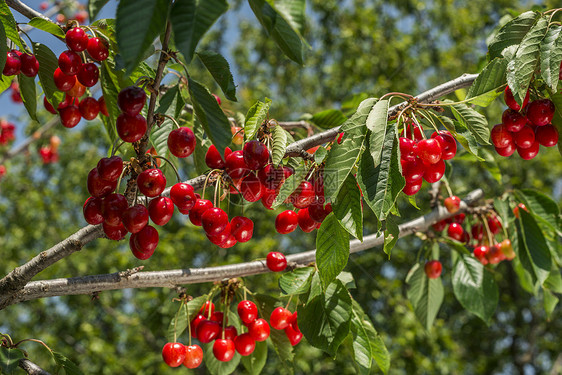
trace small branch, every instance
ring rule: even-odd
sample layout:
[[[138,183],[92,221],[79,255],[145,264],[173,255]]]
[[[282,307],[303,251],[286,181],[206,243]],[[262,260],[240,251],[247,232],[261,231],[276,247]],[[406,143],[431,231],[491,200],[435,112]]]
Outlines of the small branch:
[[[19,360],[18,366],[24,370],[28,375],[51,375],[50,373],[44,370],[40,367],[34,363],[29,360],[24,358]]]
[[[44,125],[40,128],[18,145],[3,154],[0,158],[0,165],[5,163],[8,160],[14,157],[20,153],[26,150],[30,144],[44,136],[49,130],[53,128],[61,122],[59,116],[56,116],[51,119]]]
[[[45,16],[41,13],[29,7],[29,6],[18,0],[6,0],[6,4],[10,7],[18,12],[24,16],[30,19],[37,17],[42,18],[49,21],[50,22],[55,23],[47,17]]]

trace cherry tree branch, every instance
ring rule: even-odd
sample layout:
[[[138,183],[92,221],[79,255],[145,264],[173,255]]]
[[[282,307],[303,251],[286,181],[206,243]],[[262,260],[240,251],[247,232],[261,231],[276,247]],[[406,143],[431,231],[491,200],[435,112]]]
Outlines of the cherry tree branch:
[[[12,148],[3,154],[0,158],[0,165],[6,161],[14,157],[28,148],[30,144],[44,136],[49,130],[53,128],[60,123],[60,118],[57,116],[51,119],[40,128],[18,145]]]
[[[270,272],[263,260],[213,267],[141,272],[137,269],[109,274],[96,275],[35,281],[28,284],[14,297],[12,304],[35,299],[55,296],[89,294],[100,291],[133,288],[162,287],[173,288],[178,285],[208,282],[232,278],[261,274]],[[399,225],[399,239],[417,232],[425,232],[435,223],[458,214],[451,214],[443,206],[438,206],[428,214]],[[364,237],[363,243],[357,240],[350,241],[350,253],[355,253],[383,245],[385,238],[381,235],[372,234]],[[289,264],[296,267],[303,266],[315,261],[316,250],[312,250],[286,256]],[[483,192],[480,188],[469,193],[462,201],[459,212],[465,211],[469,206],[473,206],[483,196]]]
[[[40,367],[36,364],[27,359],[23,358],[25,359],[20,359],[18,363],[18,366],[22,369],[29,375],[49,375],[51,374]]]
[[[19,0],[6,0],[6,4],[11,8],[15,10],[24,16],[30,19],[37,17],[42,18],[49,21],[50,22],[55,23],[47,17],[41,13],[33,9]]]

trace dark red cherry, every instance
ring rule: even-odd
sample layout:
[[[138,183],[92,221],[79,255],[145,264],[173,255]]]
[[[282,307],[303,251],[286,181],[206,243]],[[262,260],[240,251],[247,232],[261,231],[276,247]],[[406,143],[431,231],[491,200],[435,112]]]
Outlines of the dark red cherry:
[[[200,307],[199,314],[203,314],[205,316],[209,316],[210,313],[212,315],[215,311],[215,306],[213,302],[208,300]]]
[[[411,161],[406,161],[403,159],[401,159],[402,173],[407,183],[411,183],[415,181],[419,181],[423,176],[425,172],[425,167],[423,163],[420,159],[416,158]]]
[[[454,239],[458,241],[462,241],[463,237],[464,231],[463,227],[458,223],[451,223],[448,228],[447,233],[449,237]]]
[[[403,137],[399,137],[399,144],[401,156],[401,159],[407,161],[413,161],[416,159],[416,155],[414,153],[414,145],[417,143],[413,140],[408,138]]]
[[[244,300],[238,303],[237,310],[238,314],[241,320],[245,324],[250,324],[258,318],[258,310],[256,304],[253,302],[248,300]]]
[[[76,80],[76,76],[72,75],[67,75],[60,70],[60,68],[56,68],[54,74],[54,81],[56,86],[58,90],[65,92],[70,90],[74,87]]]
[[[231,225],[232,224],[228,223],[225,228],[225,229],[220,232],[216,234],[211,235],[207,233],[206,235],[210,242],[216,245],[221,247],[228,241],[231,236]]]
[[[535,141],[535,132],[531,126],[526,125],[518,132],[513,135],[515,145],[519,148],[529,148]]]
[[[60,69],[64,74],[73,76],[77,74],[82,64],[82,60],[78,54],[70,50],[62,52],[59,56],[58,61],[58,65]]]
[[[92,87],[98,82],[99,78],[99,70],[97,66],[93,63],[86,63],[82,64],[77,74],[77,78],[80,83],[87,87]]]
[[[92,58],[97,61],[103,61],[108,58],[109,52],[106,43],[102,38],[94,37],[89,39],[87,46],[87,51]]]
[[[254,170],[258,170],[262,168],[267,164],[269,157],[269,153],[266,145],[259,141],[255,140],[252,140],[244,144],[243,153],[243,157],[246,164],[250,169]]]
[[[269,269],[273,272],[280,272],[284,270],[287,266],[287,262],[286,258],[283,253],[277,252],[269,252],[266,258],[266,264],[268,268]]]
[[[509,108],[513,110],[518,111],[522,108],[521,107],[515,100],[511,90],[510,90],[509,86],[506,86],[506,88],[504,92],[504,100],[506,104]],[[523,104],[523,108],[528,104],[529,100],[529,91],[527,91],[526,96],[524,99]]]
[[[147,130],[147,126],[146,119],[140,114],[132,116],[125,113],[121,113],[118,117],[116,121],[116,126],[117,132],[119,136],[123,141],[131,143],[135,142],[141,139]]]
[[[102,208],[102,214],[106,223],[109,225],[117,226],[121,221],[121,218],[124,212],[128,207],[128,203],[125,197],[121,194],[115,193],[111,193],[103,199]]]
[[[471,234],[473,238],[477,241],[478,241],[482,240],[484,232],[484,227],[482,223],[476,223],[478,224],[474,224],[471,228]]]
[[[3,73],[2,74],[6,76],[12,76],[20,74],[21,68],[21,61],[20,57],[16,51],[12,50],[12,51],[7,52],[7,57],[5,65],[3,69]]]
[[[214,145],[211,145],[207,151],[205,158],[205,161],[208,167],[212,169],[224,169],[226,165],[224,160]],[[228,147],[225,151],[225,155],[226,154],[226,150],[230,150]],[[229,154],[231,153],[230,151]]]
[[[438,163],[441,159],[442,150],[439,142],[433,138],[429,138],[431,139],[426,139],[419,141],[417,145],[416,152],[417,156],[423,161],[428,164],[434,164]]]
[[[442,220],[432,225],[432,228],[437,232],[441,232],[446,228],[448,224],[445,220]]]
[[[308,207],[308,212],[310,216],[310,218],[319,223],[323,222],[326,216],[331,212],[332,212],[331,204],[324,205],[321,199],[320,201],[317,197],[313,203]]]
[[[242,150],[234,151],[225,158],[225,167],[227,172],[232,179],[238,179],[242,178],[248,174],[250,170],[246,164],[244,160],[243,152]]]
[[[265,191],[265,187],[260,181],[256,175],[250,172],[241,182],[240,191],[245,200],[249,202],[255,202],[261,199]]]
[[[159,240],[159,236],[158,232],[155,228],[150,225],[145,225],[139,232],[135,234],[135,244],[137,248],[143,252],[154,252],[157,246]]]
[[[117,224],[119,225],[114,226],[107,224],[109,223],[103,222],[102,227],[104,233],[109,239],[113,240],[118,241],[124,238],[128,232],[122,223]]]
[[[221,335],[221,338],[224,332],[224,338],[230,340],[234,341],[235,337],[239,336],[238,335],[237,328],[232,325],[230,325],[223,329],[221,329],[220,337]],[[222,319],[221,322],[218,322],[222,324]]]
[[[194,206],[197,199],[195,195],[194,190],[192,186],[186,183],[177,183],[173,185],[170,191],[170,197],[173,202],[180,210],[189,212]]]
[[[235,352],[235,346],[233,341],[228,339],[217,339],[213,345],[213,353],[216,359],[223,362],[227,362],[233,359]]]
[[[442,152],[441,159],[445,160],[449,160],[453,158],[456,154],[457,150],[457,145],[456,141],[448,131],[443,130],[438,132],[434,132],[431,137],[437,140],[441,147]]]
[[[538,141],[535,140],[531,145],[531,146],[527,148],[523,148],[517,147],[517,151],[521,158],[525,160],[529,160],[532,159],[538,154],[540,145]]]
[[[289,326],[284,329],[284,331],[292,346],[294,346],[298,344],[302,339],[303,335],[300,331],[295,329],[291,326]]]
[[[475,247],[473,251],[474,256],[484,265],[485,265],[489,263],[487,257],[489,251],[489,247],[484,245],[480,245],[476,247]]]
[[[194,344],[186,346],[186,356],[183,365],[188,368],[191,369],[197,368],[202,363],[203,359],[203,351],[199,345]]]
[[[283,234],[287,234],[293,232],[296,228],[298,224],[298,216],[293,210],[287,210],[277,215],[275,222],[275,226],[278,233]]]
[[[168,366],[173,367],[178,367],[184,362],[186,355],[186,349],[184,345],[180,343],[172,343],[168,342],[170,343],[165,344],[162,351],[162,356],[164,361]]]
[[[20,56],[21,64],[21,73],[28,77],[35,77],[37,74],[39,70],[39,63],[35,56],[31,54],[24,53]]]
[[[99,174],[97,168],[93,168],[89,173],[87,179],[87,185],[88,191],[91,196],[100,198],[106,196],[112,192],[117,186],[117,181],[111,182],[102,179]]]
[[[132,233],[137,233],[141,231],[148,223],[149,217],[149,213],[146,207],[142,204],[138,204],[128,208],[123,212],[121,217],[123,224],[128,231]]]
[[[514,143],[511,143],[506,146],[507,147],[501,148],[495,147],[496,151],[500,156],[507,157],[511,156],[516,150],[516,147]]]
[[[271,210],[273,209],[272,206],[278,194],[279,193],[275,190],[270,189],[266,188],[264,192],[261,200],[262,204],[266,209]]]
[[[83,214],[85,219],[88,224],[94,225],[101,224],[104,220],[101,210],[102,202],[103,202],[101,198],[89,197],[85,202],[83,206]]]
[[[436,260],[432,260],[425,263],[424,270],[426,274],[429,279],[434,279],[439,278],[442,272],[442,265],[440,261]]]
[[[423,139],[422,132],[419,126],[418,127],[415,123],[411,123],[407,125],[407,127],[401,132],[401,136],[407,138],[412,139],[412,129],[413,127],[414,134],[413,138],[417,141],[419,141]]]
[[[150,258],[154,253],[154,249],[148,251],[144,251],[144,250],[139,248],[136,242],[136,238],[137,234],[136,233],[131,235],[129,239],[129,246],[131,250],[131,251],[136,258],[140,260],[146,260]]]
[[[201,216],[201,219],[203,228],[207,234],[212,235],[217,235],[224,231],[229,223],[228,216],[225,211],[217,207],[207,209]]]
[[[100,110],[99,102],[95,98],[91,97],[86,97],[80,101],[79,108],[81,116],[87,120],[92,120],[97,117]]]
[[[144,195],[148,197],[155,197],[161,194],[164,190],[166,186],[166,179],[164,175],[161,170],[157,169],[147,169],[138,175],[137,180],[137,184],[140,192]]]
[[[81,119],[80,111],[78,107],[74,105],[70,105],[66,107],[59,110],[61,120],[61,124],[65,127],[70,128],[74,127],[79,123]]]
[[[286,329],[284,328],[288,327],[292,318],[292,313],[284,307],[276,307],[272,312],[270,316],[270,324],[272,328],[279,330]]]
[[[186,127],[181,127],[171,131],[168,137],[167,144],[170,151],[173,155],[179,158],[184,158],[189,156],[193,153],[196,144],[196,140],[193,132],[190,128]]]
[[[190,324],[191,328],[191,334],[193,338],[197,338],[197,328],[200,323],[205,320],[206,320],[206,317],[200,312],[191,320]]]
[[[98,161],[97,168],[100,178],[107,181],[112,182],[117,181],[122,172],[123,168],[123,161],[120,156],[115,155],[115,156],[103,158]]]
[[[171,199],[167,197],[157,197],[150,201],[148,208],[149,215],[151,220],[157,225],[162,226],[169,222],[173,215],[174,209],[174,205]]]
[[[512,133],[508,131],[504,124],[497,124],[492,128],[491,133],[491,140],[495,147],[499,148],[503,148],[509,146],[513,142]]]
[[[559,134],[556,128],[552,125],[541,126],[536,128],[535,138],[542,146],[549,147],[555,146],[558,142]]]
[[[252,238],[253,234],[254,224],[252,220],[246,217],[238,216],[231,219],[231,234],[235,237],[237,241],[243,243],[248,241]]]
[[[104,116],[108,117],[109,115],[107,109],[107,107],[105,101],[104,96],[101,96],[98,100],[99,105],[100,107],[100,111]]]
[[[276,168],[271,164],[267,164],[264,168],[260,169],[258,173],[258,177],[264,186],[268,189],[274,190],[285,180],[285,176],[284,171],[282,166]]]
[[[270,333],[270,327],[266,320],[262,318],[258,318],[252,323],[248,326],[248,330],[251,337],[256,341],[260,342],[264,341],[269,337]]]
[[[555,108],[554,104],[551,100],[547,99],[539,99],[541,100],[536,100],[530,103],[527,109],[527,117],[534,125],[539,126],[543,126],[549,124],[554,116]]]
[[[299,210],[297,214],[298,218],[298,224],[302,231],[306,233],[309,233],[313,231],[316,227],[317,222],[311,218],[309,212],[309,208],[306,208]]]
[[[212,208],[213,206],[212,202],[208,200],[204,199],[197,199],[194,204],[193,208],[190,210],[189,214],[189,218],[192,224],[196,225],[197,226],[201,226],[202,224],[201,216],[206,210]]]
[[[443,160],[439,160],[436,164],[424,164],[425,170],[424,174],[423,179],[429,183],[433,183],[439,181],[443,176],[445,172],[446,166]]]
[[[302,209],[307,207],[314,201],[315,197],[315,193],[313,187],[311,183],[307,181],[302,181],[298,188],[292,193],[289,199],[293,204],[296,208]]]
[[[502,225],[497,216],[493,215],[495,216],[489,216],[487,219],[488,226],[492,234],[496,235],[500,233],[502,229]]]
[[[234,342],[236,350],[240,355],[245,356],[251,355],[255,349],[256,342],[249,333],[244,333],[234,338]]]
[[[80,52],[85,50],[87,48],[89,37],[84,31],[84,30],[78,27],[75,27],[67,31],[65,39],[67,44],[70,49],[76,52]]]
[[[221,327],[219,323],[214,321],[205,319],[206,320],[201,321],[197,327],[197,337],[201,343],[208,343],[212,341],[218,337],[221,330]]]
[[[57,112],[51,104],[52,103],[49,103],[45,95],[43,98],[43,103],[46,110],[53,114],[57,114]]]
[[[410,182],[406,181],[406,184],[403,190],[404,193],[409,196],[415,195],[421,189],[423,180],[421,177],[419,180],[415,180]]]
[[[119,108],[125,113],[131,116],[139,115],[146,102],[146,95],[145,91],[141,87],[135,86],[129,86],[120,91],[117,99]]]
[[[512,109],[506,109],[502,115],[502,123],[504,124],[507,131],[515,133],[521,130],[526,124],[527,120],[523,115],[516,111]]]

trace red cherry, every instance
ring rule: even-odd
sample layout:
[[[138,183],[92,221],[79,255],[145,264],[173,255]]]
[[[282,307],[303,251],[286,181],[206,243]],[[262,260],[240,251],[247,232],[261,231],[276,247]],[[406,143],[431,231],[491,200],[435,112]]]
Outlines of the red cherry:
[[[104,97],[102,95],[98,100],[98,102],[100,107],[100,111],[104,116],[108,117],[109,115],[107,109],[107,108]]]
[[[209,314],[214,314],[215,310],[215,306],[213,302],[208,300],[200,307],[199,314],[203,314],[205,316],[209,316]]]
[[[135,238],[134,242],[137,248],[144,252],[154,252],[158,244],[159,236],[158,232],[155,228],[150,225],[145,225],[139,232],[135,234]]]
[[[173,155],[179,158],[184,158],[189,156],[193,153],[196,144],[196,140],[193,132],[190,128],[186,127],[181,127],[172,131],[171,131],[168,137],[167,144],[170,151]]]
[[[75,103],[78,104],[78,98],[84,95],[86,88],[85,86],[84,86],[77,80],[74,85],[73,88],[68,91],[67,90],[67,95],[68,95],[74,98]]]
[[[147,208],[141,204],[137,204],[126,209],[122,214],[121,218],[124,225],[127,230],[132,233],[137,233],[143,229],[148,223],[149,218],[149,214]]]
[[[284,329],[289,326],[290,322],[292,318],[292,313],[288,310],[283,307],[276,307],[272,312],[270,318],[270,323],[271,327],[275,329],[280,330]]]
[[[193,338],[197,338],[197,328],[200,322],[201,322],[207,319],[205,317],[201,312],[195,316],[190,323],[191,334]]]
[[[403,137],[399,137],[399,144],[401,156],[401,159],[407,161],[412,161],[416,159],[416,155],[414,153],[414,147],[416,143],[414,140],[407,138]]]
[[[238,303],[237,310],[238,314],[241,320],[245,324],[249,324],[256,320],[258,316],[258,311],[257,307],[254,302],[248,300],[244,300]]]
[[[502,260],[506,259],[505,256],[500,249],[496,246],[491,246],[486,256],[490,264],[497,264],[501,262]]]
[[[66,107],[59,110],[60,117],[61,119],[61,123],[64,127],[68,128],[72,128],[76,126],[80,122],[81,118],[80,109],[74,105],[70,105]]]
[[[422,161],[418,158],[414,158],[414,160],[410,161],[406,161],[403,159],[401,159],[402,173],[407,183],[412,183],[421,180],[425,172],[425,167]]]
[[[248,218],[240,216],[237,216],[231,219],[231,234],[235,237],[237,241],[243,243],[248,241],[252,238],[253,234],[254,224],[252,220]]]
[[[440,261],[436,260],[432,260],[425,263],[424,270],[428,278],[433,279],[439,278],[441,274],[442,270],[442,265]]]
[[[255,202],[261,199],[265,191],[265,187],[260,181],[256,175],[250,172],[246,177],[242,179],[240,186],[240,191],[245,200],[249,202]]]
[[[82,60],[78,54],[70,50],[68,50],[61,53],[58,58],[58,65],[60,69],[64,74],[68,75],[73,76],[77,74],[82,64]]]
[[[258,173],[258,177],[262,183],[266,188],[274,190],[277,189],[280,185],[286,178],[285,169],[281,166],[276,168],[271,164],[267,164],[264,168],[260,169]]]
[[[225,211],[220,208],[208,208],[201,216],[202,226],[206,233],[210,235],[217,235],[224,231],[229,223],[228,220],[228,216]]]
[[[224,338],[227,339],[234,341],[235,337],[239,336],[238,335],[237,328],[232,325],[231,325],[221,330],[221,338],[224,332]],[[222,322],[223,321],[219,322],[222,323]]]
[[[74,87],[76,80],[76,76],[72,75],[67,75],[63,73],[60,69],[61,68],[56,68],[54,74],[54,81],[57,88],[58,89],[65,92],[70,90]]]
[[[116,189],[117,185],[117,181],[113,182],[106,181],[101,178],[98,172],[97,168],[93,168],[89,173],[87,179],[87,185],[88,191],[91,196],[100,198],[106,196]]]
[[[212,243],[218,246],[221,246],[227,242],[231,235],[231,225],[232,224],[228,223],[225,228],[225,229],[220,232],[216,234],[211,235],[207,233],[207,237],[211,242]]]
[[[277,215],[275,222],[275,226],[278,233],[283,234],[287,234],[293,232],[296,228],[298,224],[298,216],[293,210],[287,210]]]
[[[428,164],[434,164],[440,161],[442,152],[441,145],[436,139],[432,138],[430,139],[425,139],[417,143],[417,147],[415,151],[418,157],[423,161]]]
[[[225,167],[229,176],[233,179],[238,179],[242,178],[248,174],[250,170],[246,164],[244,160],[243,152],[242,150],[234,151],[225,158]]]
[[[126,142],[132,143],[140,140],[147,130],[147,126],[146,119],[140,114],[132,116],[125,113],[122,113],[117,117],[116,124],[117,133],[122,140]]]
[[[473,251],[474,256],[484,265],[488,264],[488,262],[487,255],[489,251],[489,247],[484,245],[480,245],[476,247],[475,247]]]
[[[432,228],[437,232],[442,232],[447,226],[447,222],[444,220],[442,220],[432,225]]]
[[[230,234],[228,238],[224,242],[219,245],[218,246],[225,249],[233,247],[237,242],[236,238],[231,234]]]
[[[444,200],[444,204],[447,209],[449,213],[455,213],[460,209],[460,205],[461,201],[459,197],[455,196],[450,196]]]
[[[448,228],[447,233],[449,237],[458,241],[462,241],[463,237],[464,231],[463,227],[458,223],[451,223]]]
[[[289,326],[284,329],[284,331],[292,346],[296,346],[302,339],[303,335],[300,331],[295,329],[291,326]]]
[[[308,208],[304,208],[304,209],[299,210],[297,214],[298,218],[298,224],[302,231],[306,233],[309,233],[316,229],[317,221],[313,220],[310,215],[309,213],[309,209]]]
[[[248,326],[248,330],[251,337],[256,341],[260,342],[264,341],[269,337],[270,333],[270,327],[266,320],[262,318],[258,318],[252,323]]]
[[[526,124],[527,120],[523,115],[516,111],[512,109],[506,109],[502,115],[502,121],[507,131],[515,133],[521,130]]]
[[[308,208],[308,211],[310,218],[319,223],[323,222],[325,218],[331,211],[331,204],[327,204],[325,208],[324,205],[321,200],[320,201],[317,197]]]
[[[108,238],[109,239],[113,240],[118,241],[122,239],[126,236],[127,232],[127,231],[123,224],[121,223],[115,226],[110,225],[105,222],[103,223],[102,224],[102,228],[105,234]]]
[[[170,191],[170,197],[174,204],[185,214],[189,212],[194,206],[197,199],[195,195],[194,190],[192,186],[186,183],[177,183],[173,185]]]
[[[205,158],[205,161],[208,167],[212,169],[224,169],[226,165],[224,160],[214,145],[211,145],[207,151]],[[227,149],[230,150],[228,147]],[[226,154],[226,149],[225,151]]]
[[[542,126],[546,125],[550,123],[554,115],[555,109],[554,103],[549,99],[539,99],[541,100],[536,100],[530,103],[527,109],[527,117],[534,125],[538,126]]]
[[[129,86],[120,91],[117,99],[119,108],[125,113],[131,116],[139,115],[146,102],[146,95],[145,90],[137,86]]]
[[[273,272],[280,272],[284,270],[287,266],[287,262],[286,258],[283,253],[277,252],[269,252],[266,258],[266,264],[269,270]]]
[[[249,169],[256,170],[262,169],[267,163],[269,158],[269,153],[266,145],[259,141],[255,140],[251,140],[244,145],[243,150],[243,158],[245,163]]]
[[[144,195],[148,197],[155,197],[161,194],[164,190],[166,186],[166,179],[161,170],[157,169],[147,169],[138,175],[137,180],[137,184],[140,192]]]
[[[20,56],[21,64],[21,73],[28,77],[35,77],[37,74],[39,70],[39,63],[35,56],[31,54],[24,53]]]
[[[211,320],[206,319],[201,321],[197,327],[197,337],[201,343],[208,343],[212,341],[219,336],[220,330],[221,332],[221,327],[219,323]]]
[[[45,109],[49,111],[49,112],[53,114],[57,114],[57,112],[54,108],[48,101],[45,95],[43,98],[43,102]]]
[[[5,65],[3,69],[3,73],[2,74],[6,76],[12,76],[20,74],[21,66],[21,60],[19,56],[14,50],[7,52],[7,57]]]
[[[516,147],[514,143],[510,143],[509,145],[503,148],[501,148],[495,147],[496,151],[500,156],[507,157],[511,156],[515,151],[516,149]]]
[[[99,61],[103,61],[108,58],[109,52],[105,41],[100,38],[94,37],[89,39],[87,46],[87,50],[89,54],[94,60]]]
[[[135,243],[137,234],[131,234],[129,241],[129,246],[131,250],[131,251],[136,258],[140,260],[146,260],[150,258],[154,253],[154,249],[147,251],[142,250],[144,249],[139,248],[136,242]]]
[[[213,206],[212,202],[208,200],[204,199],[197,199],[194,204],[193,208],[189,211],[189,218],[192,224],[197,226],[201,226],[202,224],[201,216],[206,210],[212,208]]]
[[[512,137],[512,133],[507,130],[505,124],[497,124],[492,128],[491,133],[491,140],[495,147],[500,148],[504,148],[509,146],[513,141]]]
[[[174,209],[174,205],[171,199],[167,197],[157,197],[150,201],[148,208],[148,212],[151,220],[157,225],[162,226],[169,222],[173,215]]]
[[[506,88],[504,92],[504,100],[507,106],[513,110],[518,111],[522,108],[521,107],[515,100],[511,90],[510,90],[509,86],[506,86]],[[523,104],[523,108],[526,106],[529,100],[529,91],[527,91],[526,96],[524,99]]]
[[[168,343],[163,346],[162,352],[162,356],[164,361],[168,366],[173,367],[177,367],[181,365],[184,361],[186,356],[186,349],[184,345],[180,343]]]
[[[520,218],[519,209],[522,209],[528,212],[528,210],[524,203],[519,203],[513,210],[513,212],[516,218]]]
[[[501,222],[499,221],[498,217],[494,215],[487,218],[487,223],[491,233],[495,235],[501,232],[502,228]]]
[[[445,172],[446,166],[443,160],[439,160],[436,164],[424,164],[425,170],[424,174],[423,179],[429,183],[434,183],[440,180],[443,176]]]
[[[559,135],[558,131],[554,126],[550,125],[544,125],[546,126],[537,127],[536,130],[535,137],[539,144],[545,147],[550,147],[554,146],[558,143]]]
[[[102,199],[94,197],[89,197],[85,202],[83,206],[83,214],[85,219],[88,224],[94,225],[101,224],[104,220],[102,213],[101,214]]]
[[[462,213],[455,215],[453,218],[453,222],[455,222],[461,224],[463,223],[466,217],[467,216],[463,213]]]
[[[535,133],[532,127],[527,125],[526,125],[518,132],[514,134],[514,142],[517,147],[522,149],[531,147],[532,145],[535,141]]]
[[[473,238],[477,241],[478,241],[482,240],[484,232],[484,227],[482,223],[476,223],[478,224],[474,224],[471,228],[471,233]]]
[[[525,160],[529,160],[532,159],[538,154],[540,146],[539,142],[535,140],[531,145],[531,146],[527,148],[523,148],[517,147],[517,151],[521,158]]]
[[[413,127],[414,136],[413,138],[417,141],[423,140],[422,131],[419,126],[416,125],[418,124],[412,123],[407,125],[407,129],[406,127],[401,133],[401,136],[407,138],[412,139],[412,129]]]
[[[436,139],[439,143],[441,147],[442,152],[441,159],[445,160],[449,160],[453,158],[456,154],[457,150],[457,145],[456,141],[448,131],[439,131],[438,133],[434,132],[431,137],[432,138]]]
[[[65,39],[67,44],[72,51],[79,52],[84,51],[87,47],[89,38],[87,34],[84,31],[84,30],[78,27],[75,27],[67,31]]]
[[[302,181],[295,191],[291,195],[288,200],[297,208],[303,209],[307,207],[314,201],[315,197],[315,193],[313,187],[311,183],[307,181]]]
[[[213,345],[213,353],[217,360],[224,362],[230,361],[234,357],[235,351],[235,346],[233,341],[228,339],[217,339]]]
[[[256,342],[249,333],[243,333],[234,339],[235,348],[238,353],[243,356],[247,356],[252,354],[255,349]]]
[[[97,117],[100,110],[100,106],[98,101],[92,97],[87,97],[80,101],[79,108],[81,116],[87,120],[92,120]]]
[[[128,207],[128,203],[125,197],[121,194],[115,193],[111,193],[103,200],[102,207],[102,214],[107,224],[114,226],[118,225],[121,221],[121,217],[124,212]]]
[[[419,180],[411,181],[413,182],[407,182],[406,180],[406,184],[403,190],[404,193],[409,196],[415,195],[421,189],[423,180],[421,177]]]
[[[340,132],[337,139],[337,143],[340,144],[341,144],[342,140],[343,140],[344,132]]]
[[[279,193],[275,190],[270,189],[266,188],[264,191],[263,195],[261,200],[262,204],[266,209],[271,210],[273,209],[272,206],[278,194]]]
[[[93,63],[86,63],[82,64],[77,74],[77,78],[80,83],[87,87],[92,87],[98,82],[99,78],[99,70],[97,66]]]
[[[118,156],[116,155],[109,158],[103,158],[98,161],[97,167],[98,173],[100,178],[106,181],[112,182],[117,181],[122,172],[123,168],[123,160]]]
[[[186,346],[186,356],[183,365],[188,368],[191,369],[197,368],[202,363],[203,359],[203,351],[199,345],[194,344],[192,345]]]

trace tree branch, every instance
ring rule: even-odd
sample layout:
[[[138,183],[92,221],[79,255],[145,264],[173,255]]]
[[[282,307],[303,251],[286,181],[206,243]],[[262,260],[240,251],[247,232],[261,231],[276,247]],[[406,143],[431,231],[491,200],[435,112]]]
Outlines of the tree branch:
[[[28,375],[51,375],[50,373],[44,370],[36,364],[27,359],[24,358],[19,360],[18,366],[24,370]]]
[[[36,131],[30,136],[26,138],[23,142],[9,150],[2,155],[0,159],[0,165],[6,163],[4,162],[14,157],[28,148],[29,145],[44,135],[51,129],[60,123],[60,118],[57,116],[51,119],[40,128]]]
[[[29,7],[29,6],[18,0],[6,0],[6,4],[10,7],[18,12],[24,16],[30,19],[37,17],[42,18],[49,21],[50,22],[55,23],[47,17],[45,16],[41,13]]]
[[[12,299],[13,303],[54,296],[88,294],[101,291],[131,288],[164,287],[172,288],[180,284],[191,284],[215,281],[232,278],[261,274],[270,272],[263,260],[214,267],[200,268],[190,268],[173,270],[140,272],[137,269],[108,274],[35,281],[28,284]],[[439,206],[428,214],[405,223],[399,226],[399,239],[414,233],[427,231],[432,224],[458,214],[451,214],[443,207]],[[384,244],[384,236],[374,234],[364,237],[363,243],[357,240],[350,241],[350,253],[355,253]],[[287,256],[288,263],[298,267],[315,261],[315,250],[313,250]],[[465,211],[468,207],[475,204],[483,196],[483,192],[480,188],[469,193],[461,203],[461,208],[459,212]]]

